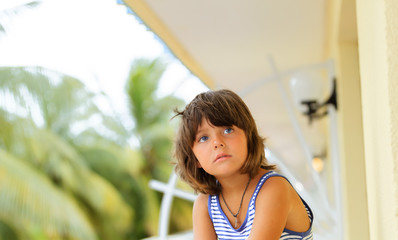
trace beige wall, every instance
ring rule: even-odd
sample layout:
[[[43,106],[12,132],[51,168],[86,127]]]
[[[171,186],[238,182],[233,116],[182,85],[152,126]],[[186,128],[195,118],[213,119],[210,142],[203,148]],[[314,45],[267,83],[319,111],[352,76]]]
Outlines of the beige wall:
[[[327,52],[335,61],[336,66],[338,99],[339,108],[338,112],[339,128],[340,157],[341,161],[341,179],[343,214],[343,228],[345,240],[354,240],[359,239],[364,240],[369,239],[368,206],[367,196],[365,163],[363,139],[361,88],[359,73],[359,66],[356,16],[355,11],[355,0],[341,0],[339,1],[329,1],[328,11],[328,38],[329,40]]]
[[[338,91],[339,95],[338,99],[340,104],[339,113],[340,138],[341,154],[341,168],[343,201],[344,233],[344,239],[351,240],[361,239],[362,240],[369,239],[366,182],[365,165],[363,143],[363,137],[360,84],[358,68],[358,48],[356,44],[350,43],[340,43],[337,58],[339,65],[339,77],[340,79]]]
[[[398,156],[398,118],[397,114],[398,108],[398,22],[398,0],[362,0],[357,2],[358,35],[360,67],[364,137],[369,218],[370,234],[370,239],[398,239],[398,170],[397,166]]]
[[[328,50],[328,54],[336,60],[338,88],[340,138],[344,219],[344,235],[346,240],[365,239],[379,240],[388,239],[398,239],[398,16],[398,0],[363,0],[355,2],[354,0],[329,1]]]

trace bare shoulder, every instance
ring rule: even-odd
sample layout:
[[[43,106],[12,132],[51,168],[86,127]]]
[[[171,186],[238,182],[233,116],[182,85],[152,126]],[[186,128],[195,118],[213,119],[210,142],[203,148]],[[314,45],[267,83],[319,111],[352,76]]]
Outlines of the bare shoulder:
[[[193,210],[193,219],[195,224],[195,220],[201,219],[199,220],[202,221],[205,219],[209,216],[208,211],[208,199],[209,195],[203,194],[199,194],[194,203]]]
[[[287,197],[288,194],[293,190],[294,190],[289,182],[283,177],[277,176],[273,176],[268,179],[264,184],[262,188],[259,193],[259,195],[267,195],[271,197],[270,194],[274,196],[278,196],[282,197],[283,196]]]
[[[285,227],[292,208],[291,191],[291,187],[289,182],[285,178],[277,176],[269,178],[263,185],[258,194],[255,205],[256,205],[256,212],[251,233],[249,239],[258,239],[262,236],[267,236],[267,239],[279,239]]]
[[[199,208],[204,209],[202,208],[207,208],[209,195],[205,194],[199,194],[194,203],[194,208]]]
[[[269,218],[278,223],[279,224],[272,226],[280,232],[284,228],[298,232],[305,232],[310,226],[310,221],[304,205],[300,197],[288,180],[283,177],[277,176],[272,176],[264,184],[258,195],[258,199],[256,201],[256,216],[261,216],[258,221],[265,225]]]
[[[197,198],[194,203],[193,212],[193,222],[194,240],[198,239],[213,240],[217,239],[214,229],[213,224],[210,218],[210,216],[208,212],[208,201],[209,195],[204,194],[200,194]]]

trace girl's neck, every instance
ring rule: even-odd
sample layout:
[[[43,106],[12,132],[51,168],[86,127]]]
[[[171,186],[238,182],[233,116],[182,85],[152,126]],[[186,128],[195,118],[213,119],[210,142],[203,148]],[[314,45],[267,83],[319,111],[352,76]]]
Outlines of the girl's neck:
[[[226,177],[218,178],[217,179],[221,185],[223,193],[241,193],[242,189],[244,189],[249,180],[249,175],[247,174],[238,174]],[[256,185],[256,184],[259,180],[268,170],[262,169],[260,168],[258,171],[252,178],[250,185]]]
[[[241,192],[241,189],[244,189],[246,186],[249,180],[249,175],[247,174],[238,174],[240,175],[235,175],[230,177],[220,178],[218,178],[218,180],[222,187],[222,191],[225,193],[226,192]]]

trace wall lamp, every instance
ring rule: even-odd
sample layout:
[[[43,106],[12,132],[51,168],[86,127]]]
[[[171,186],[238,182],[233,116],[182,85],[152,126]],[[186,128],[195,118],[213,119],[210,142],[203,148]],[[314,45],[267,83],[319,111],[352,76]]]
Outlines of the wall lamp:
[[[310,126],[314,120],[322,118],[328,114],[327,106],[331,105],[337,110],[338,107],[337,102],[336,79],[333,77],[332,85],[332,89],[325,101],[324,94],[325,85],[321,74],[314,72],[300,72],[292,77],[290,81],[291,90],[296,107],[308,118]]]

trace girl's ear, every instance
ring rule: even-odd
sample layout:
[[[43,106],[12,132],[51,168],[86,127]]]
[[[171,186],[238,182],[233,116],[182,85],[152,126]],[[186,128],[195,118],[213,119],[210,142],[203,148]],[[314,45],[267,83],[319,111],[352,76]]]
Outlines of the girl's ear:
[[[196,159],[196,164],[197,168],[202,168],[202,167],[199,161],[197,160]]]

